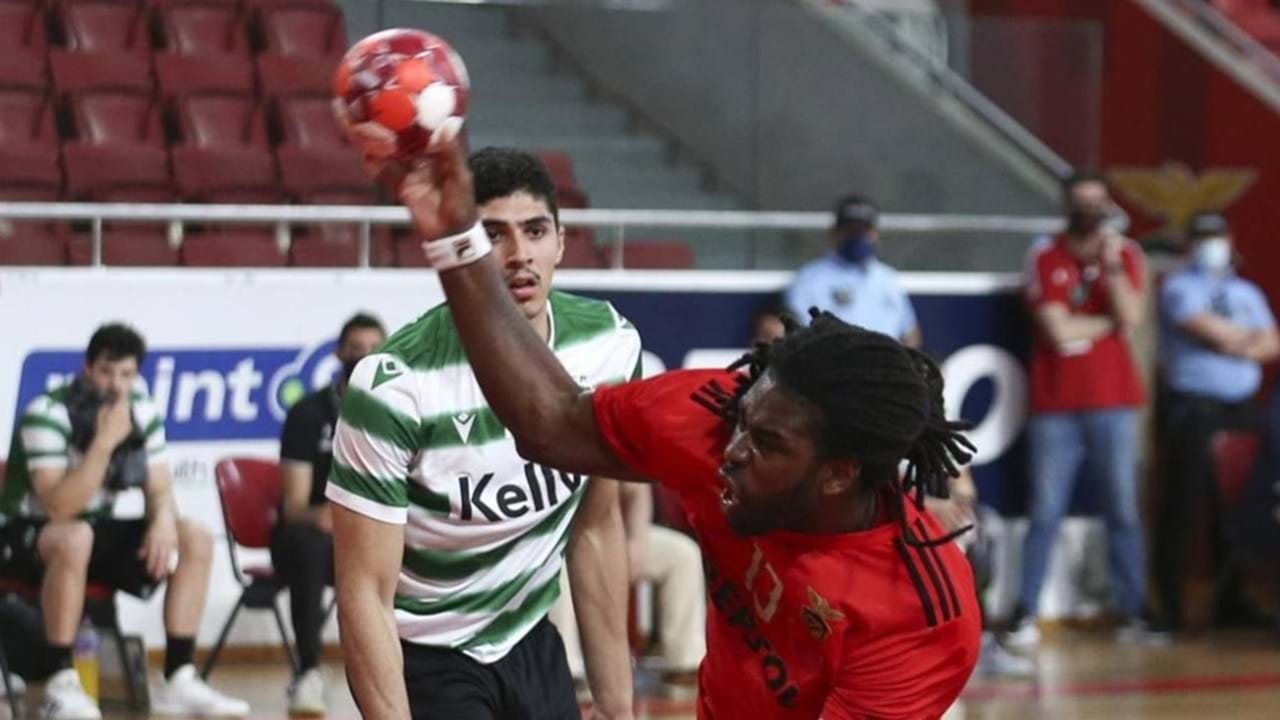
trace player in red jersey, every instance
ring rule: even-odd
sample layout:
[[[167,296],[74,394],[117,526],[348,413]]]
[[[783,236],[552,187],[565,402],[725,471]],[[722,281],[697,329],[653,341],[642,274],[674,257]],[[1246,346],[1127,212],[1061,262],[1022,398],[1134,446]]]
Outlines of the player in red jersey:
[[[972,578],[963,554],[920,505],[924,492],[946,495],[946,478],[970,457],[971,446],[944,416],[941,373],[930,359],[886,336],[848,325],[827,314],[744,357],[744,370],[682,371],[591,392],[581,390],[530,328],[510,299],[475,213],[469,173],[459,139],[436,137],[426,158],[399,183],[398,192],[427,243],[423,247],[436,264],[463,344],[490,406],[512,433],[524,458],[569,471],[662,483],[677,493],[707,558],[709,599],[708,652],[699,672],[698,713],[700,720],[938,718],[959,694],[977,660],[981,623]],[[376,128],[353,128],[373,174],[384,173],[391,143]]]

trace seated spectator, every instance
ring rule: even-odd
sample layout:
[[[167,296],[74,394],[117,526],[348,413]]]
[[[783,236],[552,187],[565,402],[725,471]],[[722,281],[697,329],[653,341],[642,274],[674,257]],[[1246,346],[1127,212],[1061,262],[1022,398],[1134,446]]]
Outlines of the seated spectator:
[[[355,365],[384,341],[387,333],[379,320],[362,312],[349,319],[340,330],[335,353],[343,368],[331,384],[302,398],[289,411],[283,427],[281,442],[281,463],[284,486],[282,521],[274,528],[271,545],[272,563],[289,587],[292,619],[300,667],[288,690],[290,712],[296,714],[323,714],[325,709],[324,681],[318,669],[324,616],[323,599],[324,588],[332,585],[334,564],[331,513],[324,491],[331,466],[333,434],[338,420],[341,399]]]
[[[167,580],[164,614],[167,643],[163,682],[151,702],[152,714],[244,716],[251,710],[246,702],[219,694],[200,678],[192,664],[195,639],[207,595],[213,541],[207,530],[177,514],[165,451],[165,430],[160,414],[138,384],[139,367],[145,353],[144,341],[133,329],[119,323],[101,326],[89,341],[82,373],[69,384],[38,396],[24,411],[13,440],[0,508],[7,521],[0,533],[0,574],[40,585],[49,656],[57,669],[47,683],[41,718],[101,718],[96,702],[86,694],[72,665],[72,644],[82,618],[86,581],[100,583],[144,599]],[[139,487],[145,495],[145,518],[119,519],[111,515],[117,493]]]
[[[812,307],[831,312],[843,321],[894,337],[910,347],[920,347],[922,338],[914,310],[895,270],[875,257],[875,249],[879,242],[877,206],[868,199],[853,195],[841,200],[837,206],[832,237],[835,247],[831,253],[802,267],[785,295],[786,305],[794,317],[807,325]]]
[[[664,679],[668,682],[694,685],[698,667],[705,653],[705,593],[701,554],[696,542],[681,532],[653,523],[653,487],[639,483],[621,483],[621,501],[628,543],[628,560],[633,583],[643,580],[653,583],[656,593],[657,654],[661,661]],[[573,608],[567,573],[561,573],[561,596],[549,615],[564,639],[571,672],[579,681],[584,675],[584,665]]]
[[[1221,430],[1258,428],[1260,419],[1252,401],[1262,384],[1262,365],[1280,356],[1280,336],[1265,296],[1255,284],[1238,276],[1233,269],[1233,242],[1226,219],[1217,213],[1196,213],[1187,230],[1187,264],[1166,279],[1161,292],[1162,350],[1166,388],[1162,412],[1162,446],[1169,449],[1156,531],[1155,564],[1167,622],[1176,630],[1182,619],[1182,585],[1190,551],[1188,530],[1206,506],[1212,509],[1214,553],[1222,561],[1226,545],[1218,519],[1224,509],[1214,480],[1211,440]],[[1219,590],[1215,618],[1249,612],[1231,572]]]

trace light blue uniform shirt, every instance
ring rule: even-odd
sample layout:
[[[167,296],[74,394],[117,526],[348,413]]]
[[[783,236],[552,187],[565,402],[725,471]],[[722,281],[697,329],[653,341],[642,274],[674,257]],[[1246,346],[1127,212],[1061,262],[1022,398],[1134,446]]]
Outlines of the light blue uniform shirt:
[[[1231,273],[1215,277],[1191,264],[1166,278],[1160,294],[1160,312],[1163,333],[1162,353],[1169,385],[1176,391],[1206,396],[1225,402],[1237,402],[1248,398],[1258,391],[1262,375],[1260,363],[1221,353],[1203,344],[1180,327],[1185,321],[1201,313],[1210,312],[1236,325],[1252,329],[1262,329],[1274,326],[1275,322],[1264,295],[1254,284]]]
[[[850,263],[833,253],[804,265],[797,273],[785,296],[787,307],[802,323],[808,323],[810,306],[829,311],[843,321],[900,339],[918,327],[915,312],[895,270],[873,257],[862,263]]]

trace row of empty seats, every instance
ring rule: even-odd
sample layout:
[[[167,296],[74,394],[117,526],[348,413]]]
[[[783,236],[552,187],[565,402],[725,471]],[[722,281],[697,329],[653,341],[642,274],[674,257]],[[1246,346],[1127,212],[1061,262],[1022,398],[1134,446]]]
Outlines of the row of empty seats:
[[[298,229],[284,246],[271,233],[255,229],[211,228],[186,233],[179,244],[171,241],[162,227],[119,224],[104,229],[101,261],[110,266],[277,267],[288,265],[304,267],[351,267],[357,265],[359,252],[358,229],[345,224]],[[65,223],[11,223],[0,219],[0,266],[82,266],[93,264],[92,240],[86,232],[72,232]],[[624,247],[623,266],[633,269],[682,269],[694,267],[693,253],[684,241],[639,241],[628,242]],[[371,238],[370,265],[374,267],[426,267],[418,238],[375,230]],[[571,232],[566,235],[566,248],[561,268],[598,269],[613,266],[614,248],[597,248],[589,233]]]
[[[332,115],[330,89],[333,68],[346,43],[341,13],[327,0],[0,0],[0,200],[36,201],[285,203],[368,204],[385,200],[365,175]],[[261,226],[189,227],[180,243],[172,241],[163,226],[109,223],[104,230],[103,259],[108,265],[350,266],[356,262],[359,229],[349,225],[294,228],[291,237],[278,238],[274,228]],[[90,262],[90,243],[82,227],[62,223],[0,222],[0,264],[78,265]],[[422,265],[418,242],[376,227],[371,256],[373,265]],[[561,208],[586,207],[589,202],[563,152],[543,154],[555,179]],[[611,258],[595,246],[590,232],[578,229],[568,232],[566,266],[607,267]],[[674,257],[659,244],[626,253],[628,265],[647,265],[650,257]]]
[[[56,45],[78,52],[109,53],[125,52],[147,54],[157,47],[177,53],[203,55],[222,54],[248,56],[259,50],[293,56],[330,57],[344,52],[347,43],[342,11],[326,0],[148,0],[0,0],[0,50],[23,49],[41,50]]]

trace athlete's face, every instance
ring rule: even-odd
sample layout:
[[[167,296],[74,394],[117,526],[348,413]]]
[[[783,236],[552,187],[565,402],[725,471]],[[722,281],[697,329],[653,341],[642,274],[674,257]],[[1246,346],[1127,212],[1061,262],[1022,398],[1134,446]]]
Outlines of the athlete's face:
[[[137,358],[130,356],[113,360],[104,353],[100,353],[94,361],[86,363],[84,368],[86,380],[100,398],[127,398],[137,380],[139,371]]]
[[[563,230],[556,222],[546,201],[523,191],[490,200],[478,208],[480,217],[492,241],[511,295],[529,320],[535,322],[545,317],[547,301],[555,268],[563,255],[564,241]]]
[[[726,483],[721,495],[722,507],[734,532],[745,537],[780,529],[800,530],[805,528],[822,498],[822,479],[829,471],[828,464],[821,460],[815,440],[821,425],[821,413],[816,407],[778,384],[771,373],[766,372],[748,391],[742,400],[738,423],[724,452],[721,473]]]

